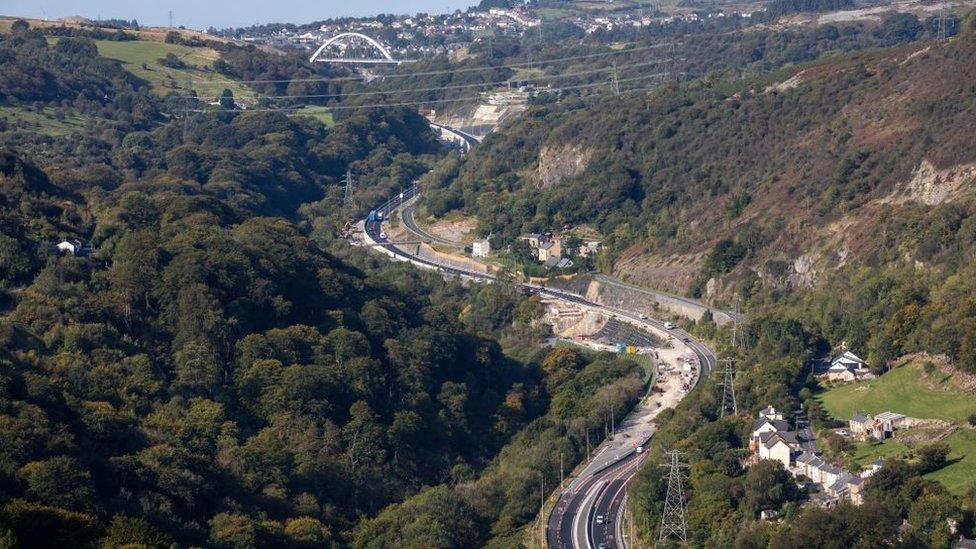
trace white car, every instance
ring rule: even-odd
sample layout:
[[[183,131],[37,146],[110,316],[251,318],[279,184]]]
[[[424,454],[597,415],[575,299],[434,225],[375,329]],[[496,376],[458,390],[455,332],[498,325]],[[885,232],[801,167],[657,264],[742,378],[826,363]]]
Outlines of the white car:
[[[646,320],[647,318],[647,316],[643,313],[641,313],[638,315],[641,320]]]
[[[385,232],[381,232],[379,236],[380,236],[380,238],[384,240],[387,239],[387,234]]]
[[[600,525],[605,523],[605,519],[603,515],[597,515],[596,518],[596,524]]]
[[[675,329],[675,325],[673,323],[669,322],[665,322],[664,327],[669,330]]]

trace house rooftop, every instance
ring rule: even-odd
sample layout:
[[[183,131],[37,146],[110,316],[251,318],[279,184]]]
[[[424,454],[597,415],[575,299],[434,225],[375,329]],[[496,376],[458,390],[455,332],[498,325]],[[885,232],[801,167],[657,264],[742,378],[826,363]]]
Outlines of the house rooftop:
[[[876,420],[885,421],[889,421],[901,419],[907,417],[903,414],[891,412],[883,412],[874,417]]]
[[[868,363],[855,354],[849,351],[846,351],[831,362],[832,367],[838,364],[842,364],[846,367],[866,367]]]
[[[871,416],[863,413],[857,413],[853,415],[853,416],[851,421],[857,423],[866,423],[872,420]]]
[[[771,432],[765,432],[759,435],[760,443],[764,445],[768,448],[772,448],[776,443],[777,441],[781,441],[789,445],[799,444],[794,433],[781,431],[773,431]]]
[[[796,458],[796,462],[800,463],[811,464],[821,459],[814,453],[805,451]]]
[[[830,464],[826,463],[821,469],[822,471],[833,474],[838,475],[845,473],[845,470],[837,466]]]
[[[788,423],[784,420],[773,420],[766,418],[760,418],[754,422],[753,432],[759,429],[765,424],[769,424],[777,431],[788,431],[789,429]]]

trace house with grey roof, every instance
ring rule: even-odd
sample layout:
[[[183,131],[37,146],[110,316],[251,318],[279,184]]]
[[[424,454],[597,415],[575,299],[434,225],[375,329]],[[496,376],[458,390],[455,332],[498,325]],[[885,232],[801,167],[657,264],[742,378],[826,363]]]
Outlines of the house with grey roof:
[[[790,470],[794,450],[798,448],[798,442],[794,434],[790,432],[774,431],[761,433],[758,442],[758,459],[768,459],[781,462],[785,470]]]
[[[832,361],[830,366],[826,373],[820,376],[828,381],[839,381],[848,382],[872,379],[876,377],[870,372],[867,362],[862,359],[850,351],[846,351]]]

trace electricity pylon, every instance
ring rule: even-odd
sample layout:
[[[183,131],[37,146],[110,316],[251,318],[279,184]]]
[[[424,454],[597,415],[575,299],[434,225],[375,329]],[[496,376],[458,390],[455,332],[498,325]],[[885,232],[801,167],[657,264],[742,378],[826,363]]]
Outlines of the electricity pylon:
[[[681,461],[681,452],[673,450],[666,452],[668,460],[660,466],[669,468],[668,481],[668,486],[661,526],[658,542],[675,536],[683,542],[687,542],[687,524],[685,514],[685,501],[683,492],[684,470],[689,466]]]
[[[733,310],[731,311],[732,323],[732,329],[731,344],[732,348],[738,347],[740,337],[739,330],[740,307],[738,297],[736,297],[733,302]]]
[[[348,207],[351,204],[353,195],[353,177],[350,169],[348,169],[343,179],[345,185],[344,206]]]
[[[722,359],[724,366],[723,394],[720,413],[720,417],[724,417],[725,413],[737,414],[737,405],[734,387],[735,372],[734,359],[730,358]]]

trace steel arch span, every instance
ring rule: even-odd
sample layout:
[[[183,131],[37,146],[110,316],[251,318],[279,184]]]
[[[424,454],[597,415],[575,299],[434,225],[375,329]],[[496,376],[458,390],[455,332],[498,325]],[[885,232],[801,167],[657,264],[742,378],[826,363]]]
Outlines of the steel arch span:
[[[342,39],[352,37],[363,39],[370,44],[380,52],[388,62],[395,63],[399,63],[383,45],[376,40],[366,35],[355,32],[343,32],[328,39],[318,48],[310,58],[309,62],[315,62],[324,51],[332,44]]]

